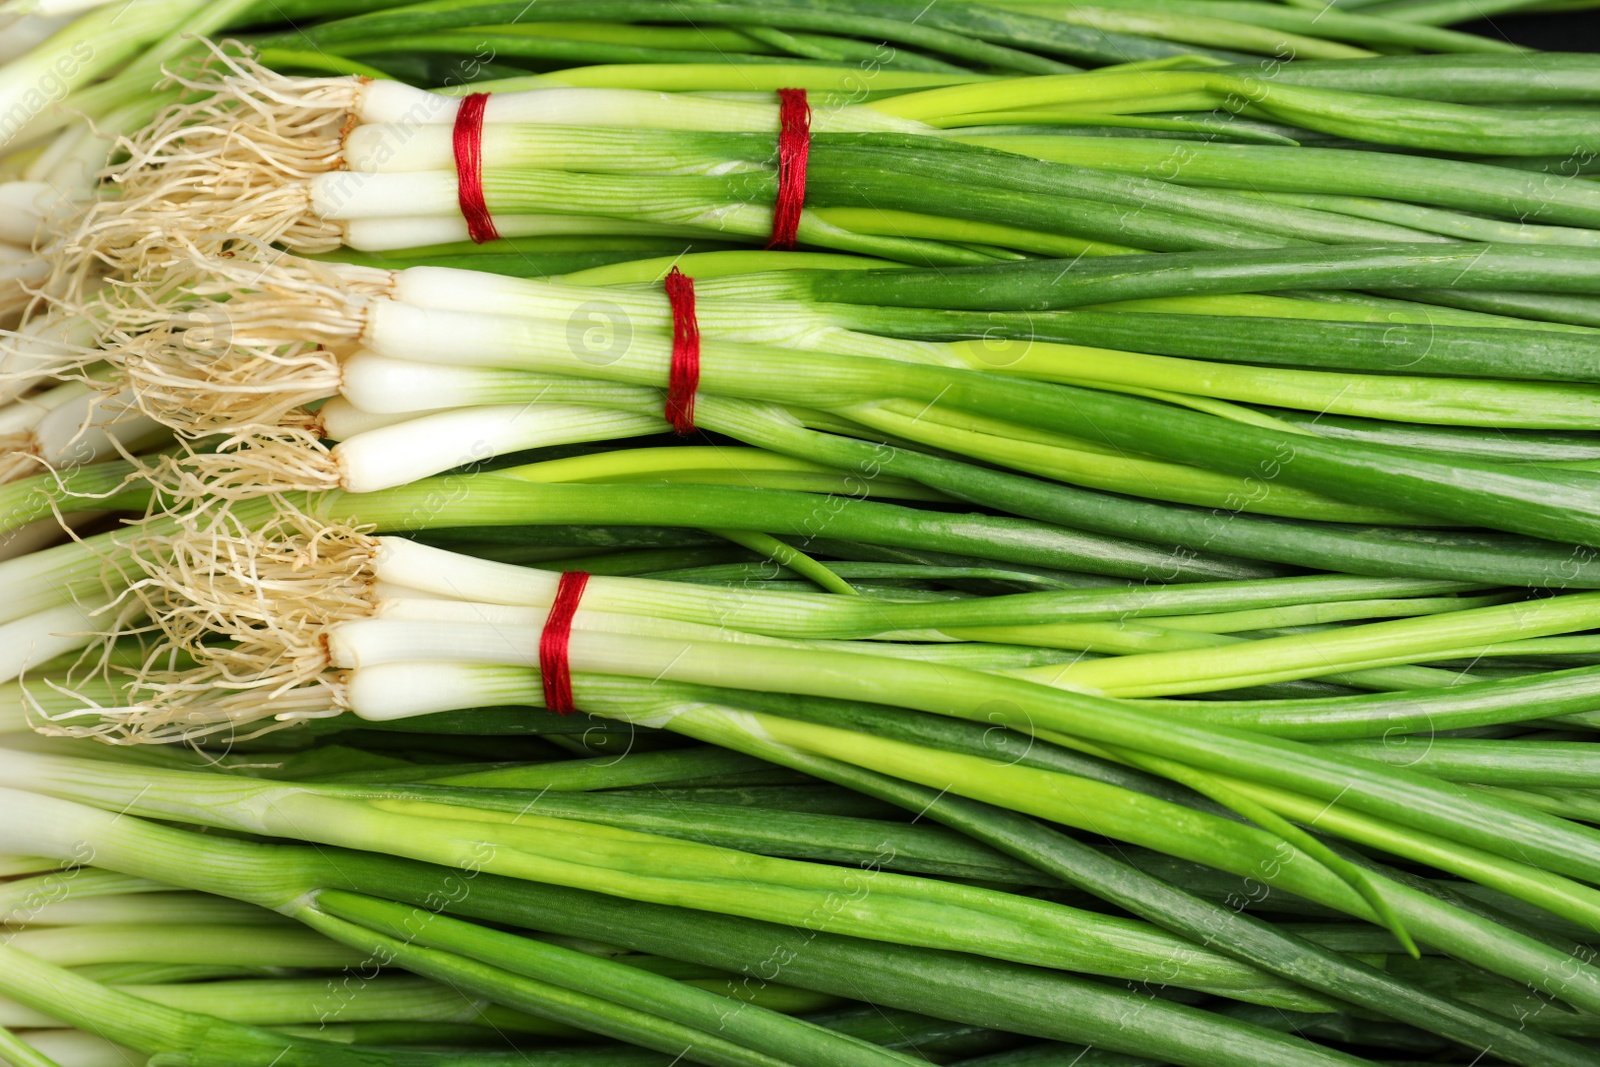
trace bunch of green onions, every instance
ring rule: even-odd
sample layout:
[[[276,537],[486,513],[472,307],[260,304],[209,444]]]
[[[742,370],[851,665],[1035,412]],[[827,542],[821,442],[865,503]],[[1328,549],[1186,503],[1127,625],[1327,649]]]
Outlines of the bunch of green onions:
[[[1600,1033],[1599,771],[1588,749],[1600,690],[1598,201],[1587,177],[1600,63],[1527,55],[1440,29],[1454,8],[1411,0],[1322,13],[1259,3],[856,5],[832,0],[281,6],[145,3],[140,24],[86,70],[71,97],[118,146],[49,112],[30,117],[9,175],[82,174],[65,208],[31,185],[8,186],[32,305],[3,358],[0,589],[0,1061],[20,1065],[630,1065],[1344,1066],[1397,1060],[1591,1065]],[[814,129],[800,252],[755,251],[771,230],[776,87],[810,89]],[[466,83],[489,96],[484,182],[501,241],[465,245],[450,125]],[[696,439],[672,438],[662,402],[684,323],[662,285],[672,268],[696,279]],[[68,4],[66,28],[0,69],[0,93],[112,18],[112,7]],[[228,44],[151,94],[155,73],[217,30],[249,30],[254,59]],[[550,621],[575,572],[587,576],[553,664]]]

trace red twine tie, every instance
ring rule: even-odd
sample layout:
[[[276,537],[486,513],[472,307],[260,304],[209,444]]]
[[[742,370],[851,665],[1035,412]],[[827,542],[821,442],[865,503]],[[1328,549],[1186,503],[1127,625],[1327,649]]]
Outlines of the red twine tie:
[[[796,246],[800,219],[805,200],[810,137],[811,111],[804,88],[781,88],[777,90],[780,100],[780,132],[778,144],[778,186],[774,209],[772,231],[767,249],[791,250]]]
[[[477,93],[462,98],[453,130],[453,146],[458,179],[458,197],[461,213],[467,224],[471,241],[480,244],[500,238],[487,206],[483,185],[482,135],[485,112],[489,94]]]
[[[700,373],[700,334],[696,317],[694,279],[674,267],[665,278],[664,284],[671,308],[673,323],[673,342],[664,415],[676,433],[685,435],[695,433],[694,415],[695,399]]]
[[[539,652],[541,673],[546,707],[551,711],[565,715],[575,710],[568,652],[572,622],[590,575],[584,572],[563,572],[541,636]]]

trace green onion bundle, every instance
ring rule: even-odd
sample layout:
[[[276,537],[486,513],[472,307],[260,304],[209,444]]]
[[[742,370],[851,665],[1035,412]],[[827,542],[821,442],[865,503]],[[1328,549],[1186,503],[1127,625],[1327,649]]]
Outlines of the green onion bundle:
[[[1112,0],[1099,4],[689,0],[284,4],[0,5],[0,316],[0,668],[0,1061],[16,1067],[320,1067],[1046,1065],[1594,1064],[1600,1032],[1600,770],[1590,752],[1600,695],[1599,203],[1591,184],[1600,65],[1438,29],[1462,12],[1451,0],[1390,0],[1317,11],[1248,0]],[[26,93],[86,40],[58,107]]]

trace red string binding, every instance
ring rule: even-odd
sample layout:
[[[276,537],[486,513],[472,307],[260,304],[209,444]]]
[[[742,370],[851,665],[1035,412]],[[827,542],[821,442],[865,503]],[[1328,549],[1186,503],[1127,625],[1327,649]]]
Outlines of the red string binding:
[[[770,249],[791,250],[796,246],[800,219],[806,196],[807,171],[810,141],[811,110],[808,103],[806,90],[802,88],[781,88],[777,90],[780,100],[780,132],[778,144],[778,188],[775,202],[771,238],[766,247]]]
[[[696,317],[694,280],[674,266],[663,281],[673,317],[673,339],[665,413],[665,417],[677,434],[687,435],[695,432],[694,415],[695,399],[700,373],[700,334]]]
[[[584,572],[563,572],[541,636],[539,652],[541,673],[546,706],[551,711],[565,715],[575,710],[568,652],[572,622],[590,575]]]
[[[458,179],[458,197],[461,212],[468,226],[469,235],[475,243],[480,244],[500,238],[487,206],[483,185],[482,135],[485,111],[490,94],[476,93],[462,98],[453,130],[453,146]]]

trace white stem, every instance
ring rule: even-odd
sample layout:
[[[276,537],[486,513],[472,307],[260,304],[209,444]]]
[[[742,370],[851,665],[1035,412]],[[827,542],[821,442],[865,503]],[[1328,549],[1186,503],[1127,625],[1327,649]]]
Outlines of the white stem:
[[[0,339],[0,403],[9,402],[65,367],[87,360],[95,346],[95,327],[87,317],[53,313],[33,319],[14,335]]]
[[[41,857],[9,855],[0,850],[0,878],[8,878],[29,875],[45,874],[60,869],[61,863],[57,860]]]
[[[312,209],[319,218],[339,220],[372,219],[400,216],[438,217],[459,219],[461,213],[457,178],[453,170],[398,174],[364,174],[345,171],[314,176],[307,184]]]
[[[583,286],[495,275],[473,270],[422,266],[395,271],[391,285],[393,299],[419,308],[526,317],[565,323],[568,345],[575,353],[600,359],[619,352],[638,331],[658,331],[666,337],[674,322],[665,291]],[[947,353],[948,346],[877,336],[841,328],[828,312],[796,301],[700,300],[695,311],[702,337],[907,361],[961,365]]]
[[[29,12],[35,16],[48,19],[62,19],[116,2],[116,0],[22,0],[14,5],[16,10]]]
[[[366,123],[350,131],[344,142],[343,161],[348,169],[363,173],[434,171],[449,171],[455,168],[454,133],[453,128],[441,125]],[[497,139],[494,131],[500,127],[485,126],[481,135],[486,159],[490,142]]]
[[[47,182],[12,181],[0,184],[0,240],[26,248],[31,247],[46,221],[56,219],[65,207],[70,206],[65,198]]]
[[[588,580],[582,607],[601,612],[643,616],[775,636],[804,634],[821,620],[856,617],[861,601],[812,593],[792,593],[767,590],[756,592],[597,574]],[[370,568],[377,579],[402,589],[413,589],[452,599],[548,610],[560,580],[556,572],[479,559],[396,537],[378,537]]]
[[[40,866],[28,869],[41,873],[58,871],[71,864],[86,864],[97,851],[96,845],[103,840],[114,840],[116,815],[87,805],[12,788],[0,788],[0,807],[8,816],[0,822],[0,853],[52,857]],[[0,749],[0,757],[7,755],[10,750]]]
[[[92,613],[110,602],[109,594],[98,598],[54,607],[0,625],[0,682],[12,681],[26,671],[53,658],[85,647],[99,639],[98,633],[106,623]]]
[[[47,280],[50,273],[50,264],[43,256],[35,254],[28,250],[8,245],[4,254],[0,256],[0,288],[4,293],[0,300],[18,307],[25,306],[35,298],[31,291]]]
[[[130,399],[91,393],[54,408],[40,420],[34,430],[39,456],[53,468],[85,465],[119,455],[123,449],[134,451],[167,438],[171,432],[149,416],[129,408]]]
[[[489,667],[450,662],[412,661],[367,668],[349,673],[345,693],[352,712],[369,721],[389,721],[438,713],[467,707],[491,707],[525,702],[540,689],[535,672],[525,668]]]
[[[0,535],[0,561],[22,557],[44,548],[60,543],[66,537],[61,522],[52,517],[41,519]],[[0,723],[0,732],[4,732],[5,726]]]
[[[342,623],[330,629],[327,640],[331,664],[341,670],[359,670],[375,666],[429,660],[493,666],[537,667],[539,663],[543,616],[526,609],[502,609],[498,612],[488,611],[489,621],[459,622],[370,619]],[[724,628],[661,619],[640,615],[610,613],[579,606],[572,626],[589,634],[697,640],[708,643],[752,645],[768,648],[806,648],[803,644],[773,640]],[[516,625],[517,619],[529,624]]]
[[[210,925],[190,924],[154,932],[141,925],[110,925],[81,929],[69,927],[24,930],[9,936],[7,946],[58,966],[72,967],[106,963],[155,963],[237,965],[260,967],[340,967],[361,962],[363,953],[341,946],[308,929],[294,926]]]
[[[122,986],[123,992],[182,1010],[216,1016],[233,1022],[261,1026],[319,1024],[319,1028],[338,1023],[398,1021],[480,1023],[484,1003],[423,978],[388,974],[350,982],[326,977],[252,979]],[[5,1001],[0,1001],[0,1026],[23,1027],[61,1024],[48,1021],[48,1017]]]
[[[354,250],[379,252],[465,242],[470,239],[468,226],[458,213],[453,216],[425,217],[390,216],[347,220],[344,224],[344,243]],[[495,218],[496,230],[505,238],[604,234],[610,236],[704,236],[701,228],[591,216],[516,215]]]
[[[69,409],[94,395],[87,385],[77,382],[67,382],[38,394],[15,401],[0,408],[0,435],[11,436],[22,434],[32,434],[46,415],[64,407]]]
[[[58,236],[66,231],[66,224],[94,198],[100,173],[106,168],[116,144],[116,135],[105,122],[100,129],[86,124],[64,129],[26,171],[24,178],[29,181],[44,181],[60,194],[51,212],[44,217],[44,235]]]
[[[537,640],[548,617],[548,608],[523,607],[444,599],[398,597],[379,600],[374,609],[374,620],[387,623],[436,624],[442,629],[461,624],[514,631]],[[597,611],[579,606],[573,623],[591,631],[647,636],[673,636],[708,641],[720,641],[769,647],[806,648],[813,646],[744,632],[725,627],[659,619],[641,615]]]
[[[655,411],[663,405],[660,390],[645,386],[629,386],[595,380],[477,367],[439,365],[387,358],[365,349],[346,360],[342,367],[341,396],[370,417],[519,402],[594,404],[617,409]],[[601,355],[610,347],[620,348],[632,340],[626,335],[599,336],[587,332],[575,342],[593,354]],[[335,416],[346,417],[342,406]],[[338,439],[329,422],[329,435]]]
[[[372,569],[376,578],[402,588],[420,590],[455,599],[548,608],[553,600],[559,580],[557,573],[485,560],[422,544],[406,537],[376,537],[377,549],[373,556]],[[586,600],[607,581],[597,576],[591,579],[586,591]]]
[[[771,169],[769,140],[752,159],[741,159],[735,153],[698,151],[686,154],[679,137],[640,139],[644,132],[634,128],[618,130],[518,124],[492,123],[483,126],[480,138],[480,156],[486,168],[531,168],[592,173],[625,173],[671,175],[718,175]],[[395,173],[455,170],[454,130],[443,125],[367,124],[356,127],[345,137],[343,160],[349,170],[366,173]]]
[[[584,376],[583,372],[596,364],[597,356],[585,340],[585,326],[579,322],[576,331],[578,344],[573,346],[568,323],[512,315],[472,313],[420,308],[389,299],[375,299],[367,306],[367,322],[360,340],[371,350],[390,357],[427,363],[540,370]],[[666,383],[672,349],[671,338],[662,332],[639,330],[618,351],[597,354],[603,365],[625,361],[653,375],[650,384]]]
[[[75,896],[48,902],[25,912],[12,925],[31,928],[89,926],[113,924],[183,925],[196,923],[281,926],[284,921],[277,913],[249,904],[203,893],[179,891],[175,892],[143,892],[79,898]]]
[[[129,0],[95,9],[74,20],[0,70],[0,145],[18,149],[39,136],[72,123],[58,105],[73,91],[94,81],[178,26],[207,0]]]
[[[647,435],[670,429],[663,417],[620,412],[606,408],[556,404],[522,404],[445,411],[362,433],[339,443],[333,450],[344,488],[356,493],[372,492],[409,483],[434,474],[528,448]]]
[[[343,398],[362,411],[373,415],[398,414],[497,403],[494,382],[497,372],[487,372],[490,382],[483,381],[483,373],[471,368],[452,367],[391,359],[367,350],[362,350],[343,361],[341,391]],[[331,401],[322,410],[325,428],[334,439],[342,439],[328,413],[335,403]]]
[[[366,322],[359,339],[369,350],[391,358],[434,364],[501,368],[588,378],[599,368],[608,368],[605,378],[629,384],[660,386],[666,382],[673,346],[670,330],[652,321],[636,323],[623,306],[602,301],[578,306],[571,315],[549,317],[422,307],[388,298],[376,298],[366,305]],[[776,343],[807,349],[920,363],[949,363],[946,346],[873,337],[827,326],[820,315],[808,320],[804,310],[765,325],[749,305],[709,306],[701,324],[702,337],[716,339],[720,356],[735,361],[743,354],[737,346]],[[811,406],[822,408],[877,398],[856,388],[838,394],[817,392]]]
[[[338,442],[372,431],[399,424],[410,420],[423,411],[432,411],[432,407],[415,412],[395,413],[373,413],[357,406],[341,395],[328,401],[317,412],[322,437]]]
[[[588,126],[740,132],[775,132],[780,128],[777,101],[759,103],[687,94],[625,89],[553,87],[491,94],[484,115],[485,123],[531,123],[566,126]],[[362,123],[419,124],[454,124],[460,101],[386,81],[371,83],[361,95],[358,111]],[[888,116],[866,106],[818,109],[812,118],[814,132],[931,132],[924,123]]]
[[[36,12],[30,12],[8,22],[0,33],[0,64],[7,64],[19,59],[70,23],[70,16],[46,15]]]

